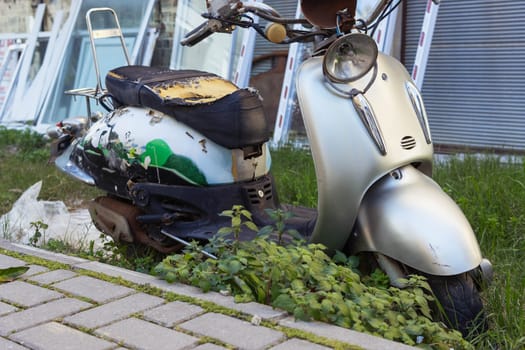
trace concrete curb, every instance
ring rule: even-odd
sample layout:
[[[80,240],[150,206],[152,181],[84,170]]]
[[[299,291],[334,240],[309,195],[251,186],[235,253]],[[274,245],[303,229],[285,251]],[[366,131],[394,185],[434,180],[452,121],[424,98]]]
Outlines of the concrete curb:
[[[47,251],[23,245],[0,240],[1,249],[68,265],[70,269],[51,270],[39,265],[30,265],[30,270],[18,280],[0,285],[0,348],[19,350],[24,349],[133,349],[191,349],[208,350],[229,348],[244,349],[270,349],[283,350],[290,349],[321,350],[330,348],[298,338],[287,338],[286,334],[275,329],[251,324],[259,320],[271,321],[283,327],[300,331],[358,348],[403,350],[415,348],[399,343],[319,322],[306,322],[296,321],[285,312],[257,303],[235,303],[232,297],[213,292],[205,293],[194,287],[175,283],[171,284],[152,276],[97,262]],[[137,285],[154,287],[164,291],[206,302],[243,313],[252,319],[252,323],[224,314],[206,311],[197,305],[178,301],[172,302],[126,287],[126,281]],[[0,254],[0,268],[28,265],[25,261]],[[75,271],[88,271],[122,280],[122,284],[111,283],[97,278],[76,273]]]

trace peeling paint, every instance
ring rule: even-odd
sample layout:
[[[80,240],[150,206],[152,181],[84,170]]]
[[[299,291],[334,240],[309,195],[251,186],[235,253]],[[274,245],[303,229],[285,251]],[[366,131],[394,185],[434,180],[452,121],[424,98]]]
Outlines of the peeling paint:
[[[201,139],[200,141],[199,139],[199,144],[201,145],[202,149],[203,152],[206,153],[207,153],[206,145],[206,141],[205,139]]]
[[[152,125],[153,125],[157,124],[161,122],[163,117],[161,116],[163,115],[156,113],[152,113],[154,114],[149,114],[151,117],[149,124]]]
[[[179,99],[189,104],[197,104],[213,102],[230,94],[238,90],[237,86],[230,82],[221,78],[215,77],[212,78],[208,77],[201,77],[199,78],[190,79],[170,85],[164,84],[157,85],[152,89],[162,98],[168,100],[174,100]]]

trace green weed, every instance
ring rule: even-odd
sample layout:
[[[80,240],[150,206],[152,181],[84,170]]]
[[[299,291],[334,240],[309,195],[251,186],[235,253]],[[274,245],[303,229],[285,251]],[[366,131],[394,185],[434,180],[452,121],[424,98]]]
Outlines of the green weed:
[[[516,350],[525,348],[525,240],[525,165],[520,157],[507,161],[495,156],[468,156],[463,159],[453,157],[450,161],[436,165],[434,171],[435,179],[460,206],[469,220],[477,235],[483,254],[494,263],[495,279],[491,286],[482,294],[489,314],[490,329],[473,341],[475,348],[483,350]],[[45,200],[62,200],[70,207],[84,206],[84,201],[96,197],[100,192],[71,179],[57,171],[54,166],[48,163],[48,145],[44,138],[34,133],[8,130],[0,126],[0,216],[10,210],[11,206],[24,190],[39,180],[44,180],[40,197]],[[309,153],[284,148],[272,151],[273,171],[281,202],[315,207],[317,203],[317,191],[314,167]],[[47,245],[53,250],[72,249],[65,244],[48,240]],[[88,247],[80,253],[97,259],[97,253]],[[152,259],[137,257],[136,261],[140,262],[145,270]],[[9,238],[10,234],[0,227],[3,237]],[[381,283],[381,276],[376,276],[375,281]]]
[[[45,223],[39,220],[40,221],[32,222],[30,224],[30,229],[31,227],[34,231],[33,235],[29,238],[29,244],[34,247],[38,246],[38,242],[42,239],[42,244],[46,243],[45,235],[45,231],[47,230],[49,226]]]
[[[431,349],[472,349],[469,343],[463,340],[458,332],[445,329],[439,324],[431,321],[431,313],[428,301],[432,299],[429,294],[430,287],[421,277],[411,277],[406,282],[409,287],[402,290],[391,287],[376,287],[364,284],[353,269],[354,263],[341,253],[337,255],[338,264],[325,254],[323,245],[298,243],[282,246],[273,241],[259,237],[250,241],[238,241],[236,245],[222,246],[220,260],[208,259],[202,254],[203,250],[214,250],[215,241],[204,247],[192,245],[182,253],[168,256],[155,268],[155,272],[170,283],[175,281],[196,286],[206,291],[226,292],[234,296],[237,302],[255,301],[268,304],[287,311],[300,320],[317,320],[413,345],[420,343],[432,345]],[[377,271],[375,277],[379,285],[387,276],[378,277]]]

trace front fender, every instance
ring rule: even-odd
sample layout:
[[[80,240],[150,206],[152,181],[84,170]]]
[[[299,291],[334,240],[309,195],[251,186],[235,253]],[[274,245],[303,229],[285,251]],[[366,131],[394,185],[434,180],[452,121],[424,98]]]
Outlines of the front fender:
[[[366,194],[359,211],[356,229],[349,242],[350,253],[367,252],[378,252],[425,273],[445,276],[459,274],[473,269],[480,265],[482,256],[475,234],[460,208],[432,179],[411,166],[405,166],[379,180]]]

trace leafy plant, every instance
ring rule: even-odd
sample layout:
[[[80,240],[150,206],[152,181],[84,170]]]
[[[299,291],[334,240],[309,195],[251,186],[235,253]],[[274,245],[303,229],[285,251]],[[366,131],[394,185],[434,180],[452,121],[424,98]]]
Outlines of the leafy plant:
[[[233,246],[235,250],[238,245],[240,236],[243,226],[253,231],[258,231],[258,227],[256,225],[252,220],[252,214],[241,205],[234,205],[231,210],[225,210],[219,215],[224,216],[231,217],[231,227],[224,227],[219,230],[217,234],[224,236],[231,234],[233,234],[234,239]]]
[[[8,268],[0,269],[0,283],[3,283],[12,281],[29,270],[29,266],[21,266],[19,267],[12,267]]]
[[[284,243],[283,239],[287,236],[293,239],[299,240],[299,241],[304,239],[297,230],[293,229],[286,229],[285,221],[293,217],[293,212],[280,209],[272,210],[274,209],[264,209],[269,217],[275,224],[273,225],[268,225],[264,227],[259,231],[258,235],[262,237],[268,237],[277,236],[277,243],[280,244]]]
[[[296,243],[283,246],[273,241],[259,237],[251,241],[237,241],[237,247],[226,246],[223,239],[217,238],[205,247],[201,247],[195,242],[181,253],[168,256],[154,268],[154,272],[169,282],[177,281],[199,287],[205,291],[217,291],[233,295],[238,302],[256,301],[286,310],[301,320],[315,319],[413,345],[423,342],[433,349],[471,349],[470,344],[464,340],[458,332],[445,329],[439,324],[431,321],[429,286],[421,277],[413,277],[405,281],[408,287],[402,290],[391,287],[376,287],[363,284],[359,274],[355,272],[355,257],[348,258],[342,253],[337,254],[337,263],[325,254],[323,245]],[[218,260],[206,259],[201,249],[221,252]],[[379,285],[382,278],[378,274],[375,278]],[[220,250],[211,246],[216,243],[220,244]],[[234,225],[240,226],[239,221],[234,221]]]
[[[48,229],[49,225],[39,220],[38,221],[30,223],[30,227],[34,229],[34,233],[33,234],[29,239],[29,243],[32,247],[33,245],[35,248],[42,237],[43,243],[44,245],[45,243],[45,231]]]

